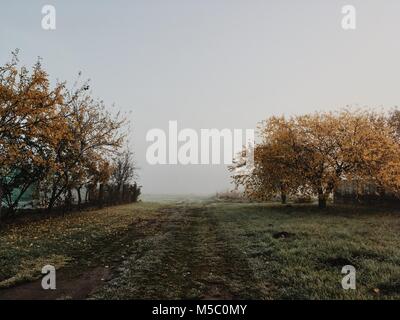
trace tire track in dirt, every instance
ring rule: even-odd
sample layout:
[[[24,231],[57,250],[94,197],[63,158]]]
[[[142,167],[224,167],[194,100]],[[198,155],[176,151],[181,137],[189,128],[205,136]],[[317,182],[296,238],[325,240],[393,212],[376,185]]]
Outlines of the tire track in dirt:
[[[177,299],[240,299],[261,298],[260,292],[255,286],[255,281],[246,260],[223,238],[218,226],[218,222],[206,205],[188,204],[165,208],[161,210],[164,222],[159,227],[164,240],[156,244],[157,248],[151,252],[157,255],[158,260],[149,266],[136,259],[126,267],[125,279],[116,285],[120,291],[125,293],[121,296],[118,292],[114,291],[120,298]],[[124,284],[130,284],[124,290]],[[131,277],[126,275],[131,272]],[[147,272],[142,272],[143,268]]]
[[[0,299],[84,299],[88,298],[101,299],[249,299],[262,298],[247,262],[223,236],[219,223],[211,209],[204,204],[191,204],[186,203],[165,207],[159,210],[156,218],[139,220],[129,226],[127,230],[116,239],[110,239],[104,243],[105,247],[101,249],[101,257],[90,267],[75,273],[72,266],[57,271],[57,291],[45,291],[41,289],[40,280],[20,285],[0,291]],[[109,268],[103,268],[108,260]]]
[[[206,205],[199,208],[188,208],[186,212],[193,219],[190,234],[192,235],[191,240],[193,247],[194,259],[191,260],[192,280],[203,284],[201,299],[244,299],[257,298],[261,296],[260,292],[255,286],[256,282],[248,265],[246,260],[237,252],[224,237],[219,227],[219,223],[212,212]]]

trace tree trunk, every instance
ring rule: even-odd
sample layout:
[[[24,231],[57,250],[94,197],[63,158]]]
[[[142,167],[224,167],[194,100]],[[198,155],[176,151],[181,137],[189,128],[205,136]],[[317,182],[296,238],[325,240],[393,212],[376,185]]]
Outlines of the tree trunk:
[[[76,189],[77,190],[78,200],[78,208],[81,209],[82,200],[81,191],[81,186]]]
[[[52,193],[50,197],[48,205],[47,210],[49,213],[51,212],[54,206],[56,198],[56,188],[53,187]]]
[[[117,196],[117,203],[120,204],[123,202],[123,187],[121,187],[121,184],[117,184],[117,190],[116,188]]]
[[[281,193],[281,202],[282,204],[286,204],[287,202],[287,197],[285,193]]]
[[[85,205],[86,204],[91,201],[90,193],[92,192],[92,186],[90,185],[86,185],[85,201]]]
[[[327,206],[327,201],[326,197],[327,198],[325,194],[321,192],[320,192],[318,196],[318,205],[320,209],[325,209]]]
[[[65,187],[61,188],[57,193],[57,189],[54,185],[51,197],[49,201],[48,208],[47,206],[47,211],[50,213],[54,207],[55,204],[58,199],[64,191],[65,189]]]
[[[65,199],[64,202],[64,211],[71,211],[72,209],[72,192],[71,188],[68,188],[67,190],[67,194]]]
[[[2,218],[2,207],[3,195],[4,191],[3,190],[2,177],[0,177],[0,222]]]
[[[283,183],[280,184],[281,201],[282,204],[286,204],[287,202],[287,192],[286,192],[287,190],[286,185]]]
[[[10,207],[11,212],[14,213],[17,209],[19,205],[19,202],[22,197],[33,183],[34,182],[29,182],[31,183],[27,183],[24,187],[20,189],[20,193],[19,194],[15,199],[11,206]]]

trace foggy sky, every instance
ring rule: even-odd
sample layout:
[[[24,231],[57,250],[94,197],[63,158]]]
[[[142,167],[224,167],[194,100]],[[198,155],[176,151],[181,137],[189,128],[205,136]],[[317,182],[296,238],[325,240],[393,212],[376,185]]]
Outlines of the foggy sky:
[[[224,165],[218,166],[151,166],[146,163],[146,133],[153,128],[167,129],[169,120],[178,120],[179,129],[223,128],[240,129],[255,128],[258,122],[272,115],[288,115],[323,110],[334,110],[349,105],[391,108],[399,104],[400,44],[398,40],[400,25],[400,2],[396,0],[329,1],[257,0],[204,0],[74,1],[12,1],[0,0],[0,63],[7,61],[12,50],[20,47],[22,64],[32,65],[40,55],[54,82],[57,79],[73,82],[80,70],[86,78],[91,78],[94,95],[104,99],[106,103],[129,114],[132,124],[130,143],[135,152],[144,193],[212,193],[230,188],[229,175]],[[41,9],[44,4],[56,5],[57,13],[57,31],[46,31],[41,28]],[[341,27],[341,7],[347,4],[353,4],[357,10],[357,30],[345,32]]]

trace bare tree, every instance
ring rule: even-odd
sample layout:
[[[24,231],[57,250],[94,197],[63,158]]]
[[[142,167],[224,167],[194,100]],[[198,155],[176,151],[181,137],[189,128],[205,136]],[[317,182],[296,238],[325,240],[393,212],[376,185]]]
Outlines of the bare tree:
[[[122,192],[125,185],[131,184],[136,177],[136,167],[133,154],[128,148],[120,154],[114,161],[114,166],[111,178],[111,180],[115,186],[118,193],[119,200],[122,200],[123,195]]]

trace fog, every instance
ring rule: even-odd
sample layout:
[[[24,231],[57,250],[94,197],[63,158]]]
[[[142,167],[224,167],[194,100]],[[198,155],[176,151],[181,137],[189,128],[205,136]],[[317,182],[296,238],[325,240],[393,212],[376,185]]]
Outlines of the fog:
[[[39,55],[53,80],[66,80],[72,84],[81,70],[84,77],[91,79],[91,87],[95,95],[103,99],[115,111],[120,110],[126,113],[131,121],[130,144],[135,153],[139,169],[140,182],[146,194],[212,194],[232,187],[226,165],[150,165],[146,159],[146,151],[151,143],[145,140],[147,134],[153,127],[168,131],[169,121],[177,121],[179,129],[191,128],[198,132],[202,129],[255,129],[258,122],[272,115],[287,115],[342,108],[349,105],[389,109],[399,104],[400,43],[397,39],[400,28],[400,2],[396,0],[373,1],[365,0],[350,3],[356,8],[357,30],[344,30],[341,26],[343,1],[298,1],[288,0],[264,1],[225,0],[117,1],[19,1],[1,1],[0,20],[0,63],[6,62],[15,48],[21,48],[21,63],[31,66]],[[41,26],[42,15],[41,11],[43,4],[54,4],[57,15],[56,31],[43,30]]]

